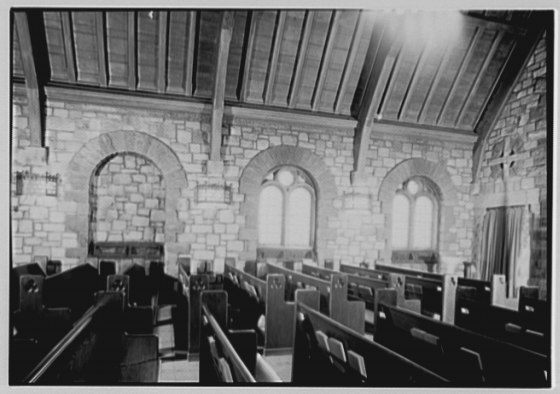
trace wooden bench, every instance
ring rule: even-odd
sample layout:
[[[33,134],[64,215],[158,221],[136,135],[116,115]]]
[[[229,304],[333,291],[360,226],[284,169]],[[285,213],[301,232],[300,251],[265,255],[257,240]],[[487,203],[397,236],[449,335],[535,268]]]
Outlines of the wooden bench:
[[[296,308],[297,314],[292,366],[292,384],[307,386],[388,386],[395,387],[412,386],[443,386],[448,385],[446,379],[409,360],[393,351],[366,338],[336,321],[318,312],[318,298],[314,305],[298,302]]]
[[[331,276],[329,281],[321,279],[305,274],[287,269],[280,266],[268,263],[259,263],[257,268],[263,275],[276,273],[286,276],[286,300],[294,300],[295,292],[298,288],[309,288],[317,290],[320,295],[320,311],[335,320],[355,330],[361,334],[365,334],[365,303],[362,301],[348,301],[348,278],[345,274],[336,273]]]
[[[239,323],[234,327],[249,327],[255,329],[259,334],[258,339],[262,336],[263,340],[262,344],[265,355],[276,353],[283,353],[292,349],[295,302],[285,300],[286,277],[282,274],[268,274],[265,281],[240,270],[229,264],[225,264],[224,288],[228,293],[228,297],[233,310],[237,307],[239,311],[232,310],[232,313],[242,314],[244,322]],[[258,319],[264,314],[264,332],[258,325]],[[305,290],[306,294],[316,292],[313,290]]]
[[[96,294],[94,305],[77,321],[69,332],[52,349],[23,380],[23,384],[57,385],[62,384],[108,384],[122,382],[157,382],[159,363],[157,358],[158,338],[153,335],[138,335],[125,333],[123,328],[124,312],[124,297],[122,292],[100,292]]]
[[[227,329],[228,315],[228,295],[226,291],[220,290],[202,291],[201,298],[201,326],[200,330],[201,336],[199,371],[199,384],[214,385],[226,383],[253,383],[262,382],[266,383],[281,382],[279,377],[257,351],[256,334],[253,330],[235,330]]]
[[[346,273],[348,280],[348,296],[350,300],[359,300],[364,301],[366,307],[365,316],[365,328],[366,332],[373,332],[374,322],[374,316],[375,294],[378,289],[386,289],[389,285],[389,281],[382,279],[366,276],[362,276]],[[321,279],[330,280],[331,275],[339,273],[336,271],[304,263],[302,266],[302,273],[321,278]]]
[[[185,266],[179,264],[179,269],[178,274],[182,289],[183,294],[186,299],[187,311],[187,322],[188,330],[181,335],[186,335],[187,341],[188,357],[195,360],[198,355],[200,343],[200,295],[203,290],[219,289],[223,287],[223,275],[201,274],[192,275],[187,271]]]
[[[549,359],[544,355],[443,322],[397,307],[396,302],[387,300],[396,300],[395,290],[389,289],[380,292],[393,293],[394,297],[388,297],[379,303],[376,319],[375,341],[387,347],[448,379],[455,385],[501,387],[545,387],[549,385],[550,368]]]

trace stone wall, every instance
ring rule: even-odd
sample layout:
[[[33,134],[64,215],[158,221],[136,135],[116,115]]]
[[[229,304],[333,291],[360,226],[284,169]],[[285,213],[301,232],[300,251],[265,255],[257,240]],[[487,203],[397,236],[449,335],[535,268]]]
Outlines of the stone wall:
[[[474,251],[477,255],[479,243],[478,234],[486,208],[494,206],[528,205],[531,213],[531,251],[530,284],[539,286],[542,298],[546,297],[547,259],[547,238],[549,234],[547,224],[547,145],[546,66],[546,37],[542,37],[518,79],[493,129],[489,135],[484,146],[476,186],[477,209],[475,214],[476,226]],[[507,163],[507,172],[496,160],[504,155],[504,150],[506,156],[511,155],[511,159]]]
[[[134,154],[118,154],[101,167],[92,179],[92,188],[90,193],[91,227],[91,235],[94,242],[118,241],[131,241],[164,242],[165,206],[165,181],[160,171],[149,160]]]
[[[28,262],[34,255],[41,254],[61,259],[67,267],[84,260],[87,241],[87,216],[82,212],[89,212],[89,196],[83,191],[89,187],[82,179],[89,179],[101,163],[116,154],[132,151],[137,157],[154,162],[161,171],[166,187],[166,259],[171,271],[178,253],[190,253],[193,259],[215,259],[218,269],[226,256],[243,259],[255,256],[257,235],[249,214],[254,197],[240,188],[240,181],[250,162],[266,152],[272,162],[299,165],[317,178],[319,204],[325,204],[318,210],[317,251],[320,259],[328,258],[355,264],[365,260],[371,262],[385,259],[387,247],[386,227],[390,219],[381,205],[379,193],[382,181],[391,170],[407,160],[421,158],[444,170],[449,181],[440,187],[451,188],[458,204],[453,204],[453,219],[440,228],[440,253],[445,265],[471,257],[472,209],[469,194],[472,143],[401,134],[372,133],[364,177],[353,185],[350,180],[353,164],[353,127],[315,125],[311,122],[249,119],[238,116],[226,118],[222,144],[223,169],[214,171],[209,167],[208,146],[209,118],[203,110],[149,110],[51,99],[47,103],[46,144],[48,148],[48,162],[33,164],[34,170],[61,174],[59,197],[34,199],[27,196],[14,196],[12,213],[14,263]],[[29,167],[24,160],[29,138],[27,129],[25,100],[17,93],[14,97],[14,172]],[[209,204],[197,200],[197,189],[204,185],[227,187],[231,192],[231,202]],[[444,265],[443,270],[455,269]],[[175,187],[170,196],[169,187]]]

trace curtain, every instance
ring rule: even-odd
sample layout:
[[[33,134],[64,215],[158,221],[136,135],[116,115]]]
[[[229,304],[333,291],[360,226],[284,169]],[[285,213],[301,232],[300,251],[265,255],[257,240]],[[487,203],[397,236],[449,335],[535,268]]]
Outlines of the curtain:
[[[520,206],[518,207],[502,207],[488,210],[484,217],[481,234],[482,238],[480,244],[481,279],[490,281],[494,274],[504,274],[506,277],[508,297],[517,297],[517,287],[527,284],[529,261],[529,242],[527,208]]]

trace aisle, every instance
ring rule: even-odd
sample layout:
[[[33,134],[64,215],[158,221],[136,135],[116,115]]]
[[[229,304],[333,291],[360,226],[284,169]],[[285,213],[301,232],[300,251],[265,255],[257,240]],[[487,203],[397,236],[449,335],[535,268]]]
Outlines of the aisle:
[[[156,332],[159,338],[160,364],[158,382],[162,383],[167,382],[171,382],[198,383],[199,375],[199,364],[198,360],[194,361],[187,360],[182,357],[174,356],[174,333],[172,323],[156,327]]]

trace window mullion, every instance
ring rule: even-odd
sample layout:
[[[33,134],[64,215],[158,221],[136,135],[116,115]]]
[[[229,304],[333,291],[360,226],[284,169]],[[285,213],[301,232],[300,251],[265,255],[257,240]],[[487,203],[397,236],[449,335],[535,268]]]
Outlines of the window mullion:
[[[288,209],[288,201],[289,195],[288,191],[284,188],[282,188],[283,196],[283,202],[282,223],[281,236],[282,234],[281,243],[282,247],[287,247],[286,242],[286,234],[288,215],[289,214]]]
[[[411,196],[406,196],[409,198],[410,208],[408,220],[408,248],[412,250],[413,248],[414,250],[414,239],[413,241],[414,233],[414,229],[415,221],[414,223],[415,213],[415,209],[416,205],[415,203],[415,199],[410,197]]]

